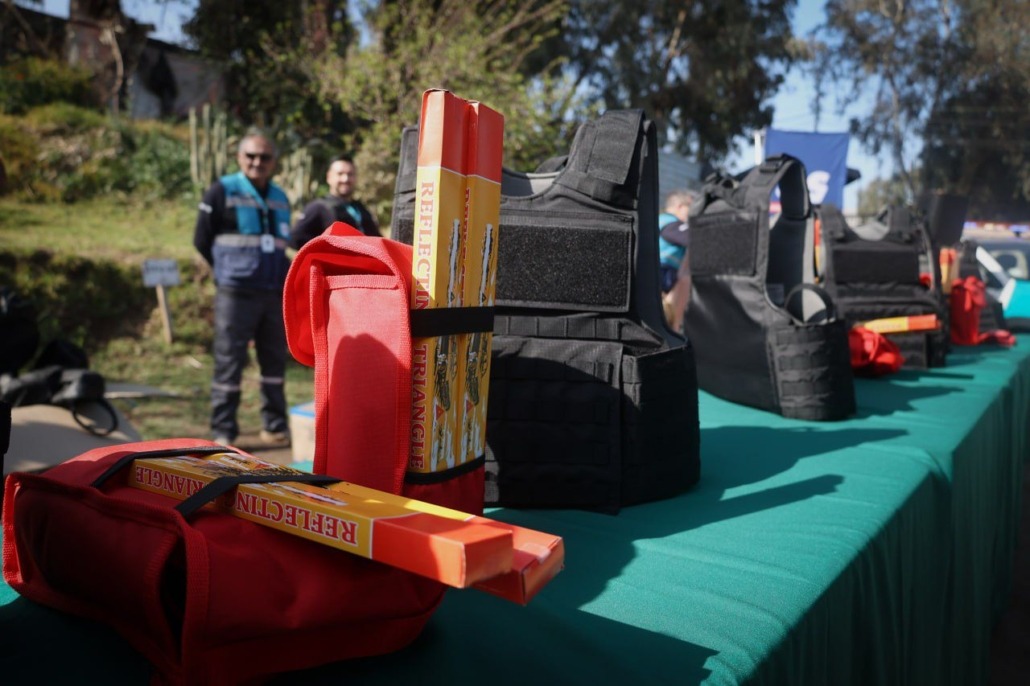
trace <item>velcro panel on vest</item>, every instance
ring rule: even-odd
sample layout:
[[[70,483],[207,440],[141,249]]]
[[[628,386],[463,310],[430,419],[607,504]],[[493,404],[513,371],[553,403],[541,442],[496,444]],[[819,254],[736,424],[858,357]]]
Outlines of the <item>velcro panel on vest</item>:
[[[902,283],[919,284],[919,255],[913,248],[905,248],[893,242],[882,243],[863,241],[857,241],[844,244],[839,244],[832,248],[833,270],[834,278],[837,284],[856,283]]]
[[[781,415],[791,418],[820,421],[844,419],[854,413],[856,408],[846,325],[841,319],[817,326],[787,326],[770,330],[768,342],[774,365]]]
[[[502,206],[498,245],[497,304],[501,306],[529,307],[578,311],[624,312],[629,310],[633,254],[633,219],[625,215],[514,210]]]
[[[526,307],[575,311],[624,312],[629,310],[633,252],[633,218],[624,215],[553,213],[512,210],[502,206],[498,237],[498,266],[496,302],[499,306]],[[402,215],[393,219],[397,240],[410,243],[414,226],[413,219]]]
[[[489,392],[486,503],[509,506],[617,508],[620,496],[621,393],[622,345],[614,342],[588,341],[565,341],[495,335]]]
[[[754,213],[739,211],[708,213],[690,219],[691,246],[688,252],[692,276],[723,275],[752,276],[757,273],[756,265],[757,253],[757,226],[759,219]]]

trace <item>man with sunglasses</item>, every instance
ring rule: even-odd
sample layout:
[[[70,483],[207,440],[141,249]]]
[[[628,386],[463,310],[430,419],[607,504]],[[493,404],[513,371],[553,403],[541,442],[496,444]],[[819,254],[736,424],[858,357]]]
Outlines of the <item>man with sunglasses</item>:
[[[215,441],[231,445],[240,433],[236,415],[240,404],[242,372],[248,361],[248,345],[253,340],[261,376],[260,388],[262,429],[259,437],[265,444],[283,446],[289,443],[284,381],[287,353],[282,308],[282,293],[289,262],[285,252],[289,238],[290,220],[290,201],[280,187],[271,182],[277,155],[274,143],[258,131],[249,131],[240,142],[237,156],[240,172],[224,176],[207,189],[200,203],[193,244],[213,269],[216,286],[214,317],[215,328],[211,428]]]

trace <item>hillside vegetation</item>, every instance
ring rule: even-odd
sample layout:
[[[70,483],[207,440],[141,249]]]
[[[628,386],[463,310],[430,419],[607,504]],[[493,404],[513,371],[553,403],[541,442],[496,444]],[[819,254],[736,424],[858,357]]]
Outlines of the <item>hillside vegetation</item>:
[[[207,266],[192,248],[192,232],[198,192],[190,185],[188,140],[184,127],[158,123],[139,124],[110,118],[89,109],[62,102],[27,108],[20,114],[0,114],[0,149],[7,177],[6,192],[0,196],[0,286],[10,286],[37,306],[43,342],[62,336],[86,348],[92,366],[110,381],[151,385],[179,394],[179,398],[118,401],[119,406],[146,439],[208,435],[208,396],[212,365],[211,355],[213,283]],[[176,259],[182,284],[167,290],[175,342],[165,343],[155,289],[142,286],[141,266],[147,258]],[[248,433],[260,428],[256,405],[258,372],[254,364],[245,376],[244,405],[240,412],[241,428]],[[291,363],[286,386],[291,405],[311,399],[311,370]]]

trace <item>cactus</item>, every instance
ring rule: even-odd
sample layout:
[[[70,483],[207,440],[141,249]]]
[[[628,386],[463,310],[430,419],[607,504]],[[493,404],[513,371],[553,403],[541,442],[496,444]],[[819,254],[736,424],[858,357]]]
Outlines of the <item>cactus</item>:
[[[226,114],[219,110],[212,115],[212,108],[208,103],[202,106],[199,124],[196,108],[191,108],[189,112],[190,138],[190,167],[193,184],[200,191],[225,174],[228,161],[227,122]]]
[[[281,155],[275,182],[282,187],[291,201],[292,209],[297,210],[301,209],[306,200],[310,199],[313,194],[317,189],[317,182],[312,179],[313,159],[311,152],[307,148],[301,147],[287,154]]]

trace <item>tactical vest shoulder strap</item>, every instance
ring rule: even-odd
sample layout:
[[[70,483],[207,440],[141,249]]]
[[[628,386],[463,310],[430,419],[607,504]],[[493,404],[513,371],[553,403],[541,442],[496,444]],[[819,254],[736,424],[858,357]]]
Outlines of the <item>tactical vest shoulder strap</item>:
[[[708,206],[716,201],[721,200],[734,209],[763,212],[768,210],[772,190],[779,184],[781,192],[781,205],[784,216],[795,219],[805,219],[811,214],[804,165],[796,158],[783,154],[770,157],[764,162],[750,170],[741,181],[718,171],[706,178],[702,199],[691,212],[692,216],[703,213]]]
[[[769,199],[773,189],[779,184],[781,193],[781,204],[783,216],[793,219],[804,219],[810,215],[809,197],[807,192],[805,168],[801,161],[788,155],[783,154],[770,157],[751,171],[742,182],[744,189],[744,209],[767,210],[769,206]]]
[[[401,151],[395,188],[395,196],[414,191],[416,187],[417,161],[418,137],[418,126],[409,126],[404,128],[402,132]]]
[[[602,202],[634,206],[636,199],[637,171],[634,161],[638,159],[637,151],[641,142],[640,132],[643,122],[643,111],[638,109],[605,112],[598,120],[587,123],[580,127],[574,140],[565,169],[555,178],[555,183],[571,188]],[[596,145],[596,141],[603,141],[603,145]]]
[[[691,208],[690,216],[697,216],[705,212],[708,206],[719,199],[735,207],[741,204],[735,198],[735,194],[740,186],[740,182],[722,171],[717,170],[708,175],[705,179],[701,197]]]
[[[842,241],[847,239],[848,235],[848,227],[842,212],[833,203],[827,203],[820,206],[819,212],[820,228],[822,235],[829,240]]]

